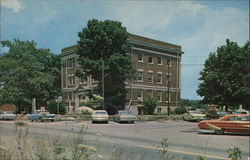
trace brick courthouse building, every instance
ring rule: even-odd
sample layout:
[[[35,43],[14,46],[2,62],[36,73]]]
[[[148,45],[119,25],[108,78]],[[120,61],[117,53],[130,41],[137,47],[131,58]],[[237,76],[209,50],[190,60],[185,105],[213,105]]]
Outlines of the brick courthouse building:
[[[126,85],[128,92],[126,98],[127,102],[126,106],[136,114],[140,113],[140,107],[138,107],[138,102],[152,97],[158,101],[158,105],[155,111],[157,113],[166,113],[169,104],[171,110],[180,104],[181,87],[180,83],[181,67],[180,69],[181,57],[183,53],[180,46],[132,34],[129,40],[132,45],[131,52],[129,54],[132,61],[133,67],[137,72],[137,78],[132,80],[127,80]],[[82,100],[88,98],[84,95],[86,90],[96,85],[96,81],[89,77],[84,81],[80,78],[76,76],[76,71],[79,66],[77,62],[76,46],[71,46],[66,48],[62,49],[61,60],[62,65],[61,70],[63,100],[65,101],[69,112],[80,106]]]

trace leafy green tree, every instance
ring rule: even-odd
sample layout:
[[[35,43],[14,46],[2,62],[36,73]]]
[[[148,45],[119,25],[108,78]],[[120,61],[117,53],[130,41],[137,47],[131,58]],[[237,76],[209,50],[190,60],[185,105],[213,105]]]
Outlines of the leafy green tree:
[[[46,106],[47,107],[45,107],[48,112],[51,113],[57,114],[57,111],[59,111],[59,114],[65,114],[66,112],[66,105],[62,102],[59,103],[54,100],[49,100]]]
[[[157,106],[157,101],[152,98],[150,98],[143,101],[143,106],[144,114],[149,115],[153,115],[155,110]]]
[[[94,79],[98,81],[98,85],[96,90],[97,94],[102,95],[102,68],[104,68],[105,75],[104,80],[105,87],[104,88],[104,95],[105,109],[110,113],[112,112],[112,108],[116,106],[120,106],[124,107],[125,103],[126,92],[125,85],[126,87],[125,80],[133,77],[133,71],[132,67],[131,58],[126,54],[130,51],[131,47],[128,41],[129,34],[120,22],[108,20],[104,21],[100,21],[93,19],[94,20],[89,20],[87,25],[82,31],[78,33],[79,39],[77,43],[77,53],[79,57],[78,61],[82,68],[84,69],[85,75],[90,76]]]
[[[0,104],[9,103],[17,105],[17,111],[31,111],[31,106],[32,98],[36,98],[37,102],[37,106],[46,106],[48,100],[53,99],[60,94],[60,55],[54,55],[47,49],[40,49],[36,48],[36,43],[33,41],[23,41],[16,39],[13,42],[9,41],[1,41],[1,45],[9,48],[9,51],[0,55],[0,81],[1,85],[0,92]]]
[[[250,81],[250,54],[248,46],[250,45],[248,41],[244,47],[239,47],[236,43],[231,41],[227,39],[226,44],[218,48],[216,52],[210,53],[209,57],[205,62],[205,67],[200,74],[202,76],[198,79],[202,81],[197,91],[198,94],[203,97],[203,101],[206,103],[217,104],[223,106],[238,106],[241,104],[246,108],[250,106],[249,100],[250,94],[249,79]]]

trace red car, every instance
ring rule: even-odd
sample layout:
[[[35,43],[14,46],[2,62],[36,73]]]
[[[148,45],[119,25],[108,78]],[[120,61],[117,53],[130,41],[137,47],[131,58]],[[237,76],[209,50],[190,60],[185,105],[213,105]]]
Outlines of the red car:
[[[224,132],[239,133],[250,134],[250,115],[248,114],[229,114],[217,120],[204,120],[198,123],[198,127],[201,129],[209,130],[213,130],[215,133],[219,134],[223,134]]]

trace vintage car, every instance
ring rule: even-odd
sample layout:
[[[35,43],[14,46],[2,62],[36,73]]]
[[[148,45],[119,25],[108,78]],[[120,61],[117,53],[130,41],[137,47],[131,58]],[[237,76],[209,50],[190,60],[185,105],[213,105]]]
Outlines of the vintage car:
[[[196,110],[193,110],[189,111],[183,115],[183,120],[192,121],[196,121],[205,120],[206,119],[206,115],[201,112],[202,111]]]
[[[245,133],[250,134],[250,115],[246,114],[229,114],[217,120],[204,120],[200,122],[199,121],[198,127],[203,130],[209,130],[213,131],[217,134],[223,134],[224,132],[241,133]]]
[[[56,118],[56,115],[55,114],[51,114],[45,110],[36,110],[34,111],[33,112],[33,113],[28,115],[28,119],[31,121],[38,120],[42,122],[48,120],[54,122]]]
[[[3,120],[13,120],[17,118],[16,114],[15,114],[11,111],[0,111],[0,119]]]
[[[92,118],[92,123],[97,122],[104,122],[108,123],[109,117],[109,116],[105,110],[96,110],[92,113],[91,120]]]
[[[116,113],[113,117],[113,120],[116,122],[120,123],[121,122],[126,122],[133,123],[135,123],[133,122],[137,120],[136,116],[132,115],[132,112],[130,111],[125,110],[121,110],[120,112],[119,110],[117,115]]]

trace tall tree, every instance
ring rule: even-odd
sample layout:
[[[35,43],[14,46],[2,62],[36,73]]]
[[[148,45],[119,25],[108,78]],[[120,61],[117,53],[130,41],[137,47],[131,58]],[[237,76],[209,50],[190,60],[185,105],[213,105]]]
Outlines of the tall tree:
[[[231,41],[227,39],[226,44],[218,48],[216,52],[210,53],[209,57],[205,62],[205,67],[200,74],[202,76],[198,79],[202,81],[197,91],[198,94],[203,97],[204,102],[209,103],[217,104],[223,106],[239,106],[241,103],[244,107],[249,109],[250,105],[249,101],[250,93],[250,89],[249,85],[250,79],[250,60],[249,43],[248,41],[244,47],[239,47],[236,43]]]
[[[125,84],[125,80],[130,79],[133,75],[133,71],[132,66],[131,59],[126,53],[130,52],[131,46],[128,41],[129,34],[120,22],[108,20],[104,21],[99,21],[94,19],[88,21],[87,27],[83,28],[81,32],[78,33],[79,39],[78,43],[78,48],[77,52],[79,56],[78,62],[84,70],[86,75],[88,76],[92,75],[92,77],[99,82],[97,89],[98,94],[102,95],[102,61],[104,64],[105,79],[104,81],[105,85],[104,90],[105,107],[108,112],[112,114],[112,106],[123,106],[124,108],[125,102],[126,93]]]
[[[16,39],[13,42],[9,41],[1,41],[2,46],[8,47],[9,51],[0,55],[0,82],[2,86],[0,90],[0,103],[10,103],[15,104],[18,108],[18,112],[23,110],[30,111],[31,107],[32,98],[37,98],[37,106],[46,106],[48,100],[53,99],[60,94],[60,55],[54,55],[47,49],[37,49],[35,41],[23,41]]]

